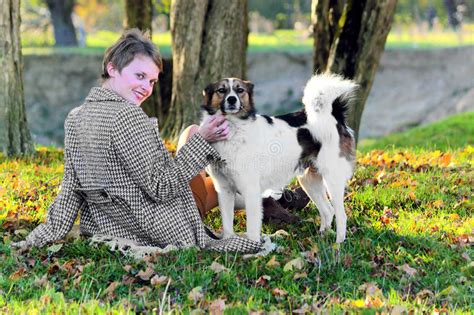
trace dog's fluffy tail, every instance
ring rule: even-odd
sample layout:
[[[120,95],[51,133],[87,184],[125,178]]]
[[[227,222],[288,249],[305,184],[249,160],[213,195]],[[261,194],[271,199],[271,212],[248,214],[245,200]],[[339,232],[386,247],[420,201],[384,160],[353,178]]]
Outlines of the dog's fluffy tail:
[[[341,76],[328,73],[315,75],[307,82],[304,91],[303,101],[309,120],[319,120],[319,118],[323,118],[327,120],[331,116],[339,123],[346,127],[346,116],[351,100],[354,96],[357,86],[355,82],[345,79]]]

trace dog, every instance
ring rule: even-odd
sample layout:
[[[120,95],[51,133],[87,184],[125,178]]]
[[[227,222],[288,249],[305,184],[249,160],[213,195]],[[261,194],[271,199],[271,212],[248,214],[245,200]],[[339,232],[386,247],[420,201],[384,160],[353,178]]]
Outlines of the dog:
[[[246,235],[250,240],[260,241],[262,221],[262,197],[271,193],[279,192],[296,176],[300,184],[319,210],[321,219],[320,232],[322,233],[331,227],[334,215],[336,219],[336,243],[344,242],[346,235],[346,217],[343,201],[346,183],[352,177],[355,164],[355,141],[353,132],[346,123],[346,113],[358,87],[354,82],[333,74],[320,74],[312,77],[305,86],[303,100],[304,110],[273,117],[256,114],[253,98],[253,83],[236,78],[227,78],[208,85],[203,92],[203,120],[209,115],[221,114],[226,116],[230,127],[229,139],[210,144],[221,154],[222,160],[208,166],[207,171],[212,178],[218,195],[218,200],[222,218],[224,238],[233,236],[234,203],[237,192],[245,199],[246,217]]]

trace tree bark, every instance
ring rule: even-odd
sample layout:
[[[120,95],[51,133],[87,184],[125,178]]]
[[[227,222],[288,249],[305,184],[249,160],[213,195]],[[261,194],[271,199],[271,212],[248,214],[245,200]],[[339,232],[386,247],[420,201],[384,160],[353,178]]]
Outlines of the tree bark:
[[[141,105],[141,107],[149,117],[157,117],[159,122],[163,122],[169,110],[171,96],[172,76],[172,69],[170,60],[163,60],[163,68],[160,73],[158,83],[154,88],[152,95]],[[151,39],[152,35],[152,25],[153,9],[152,0],[125,0],[126,16],[125,24],[127,29],[133,28],[137,28],[143,31],[148,31]]]
[[[248,37],[247,0],[231,1],[205,0],[173,0],[171,7],[171,24],[173,59],[173,85],[170,112],[162,131],[165,137],[176,139],[184,128],[193,123],[198,123],[202,98],[202,91],[206,85],[225,77],[236,77],[245,78],[247,38]]]
[[[393,19],[397,0],[350,0],[330,1],[329,5],[318,4],[319,0],[313,0],[313,16],[323,15],[327,17],[314,20],[315,37],[324,37],[324,26],[317,25],[334,16],[331,9],[338,12],[342,5],[342,10],[337,23],[333,23],[332,31],[335,35],[329,40],[315,40],[314,63],[316,69],[340,74],[357,82],[360,86],[357,98],[348,118],[348,123],[354,129],[357,139],[360,126],[360,122],[365,103],[369,94]]]
[[[50,12],[54,30],[55,42],[55,46],[78,46],[78,44],[74,26],[72,20],[72,14],[75,3],[75,0],[45,0],[46,3]]]
[[[34,150],[27,124],[24,102],[22,78],[22,63],[20,33],[20,1],[16,0],[0,0],[0,63],[2,71],[2,75],[0,75],[0,152],[7,156],[24,155],[34,154]]]

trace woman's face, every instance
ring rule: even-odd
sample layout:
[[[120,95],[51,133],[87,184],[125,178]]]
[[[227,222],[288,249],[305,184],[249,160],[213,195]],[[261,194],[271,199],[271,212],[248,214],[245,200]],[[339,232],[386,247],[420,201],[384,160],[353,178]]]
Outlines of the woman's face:
[[[143,55],[136,55],[131,63],[126,66],[119,72],[111,62],[106,66],[110,77],[104,84],[104,86],[112,90],[130,102],[139,106],[150,96],[153,90],[153,86],[158,81],[159,69],[150,57]]]

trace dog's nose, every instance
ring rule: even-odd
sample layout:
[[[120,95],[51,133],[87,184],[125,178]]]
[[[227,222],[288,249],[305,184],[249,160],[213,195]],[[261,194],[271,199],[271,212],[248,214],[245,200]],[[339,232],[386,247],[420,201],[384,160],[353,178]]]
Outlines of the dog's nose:
[[[230,96],[227,98],[227,102],[231,105],[235,105],[237,101],[237,98],[234,96]]]

